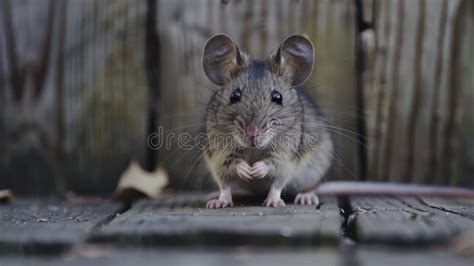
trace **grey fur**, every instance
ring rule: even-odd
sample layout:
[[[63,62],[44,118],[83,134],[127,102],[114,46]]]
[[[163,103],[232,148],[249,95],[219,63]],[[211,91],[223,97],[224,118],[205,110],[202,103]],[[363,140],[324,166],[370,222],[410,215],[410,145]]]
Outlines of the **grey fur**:
[[[327,123],[324,117],[301,86],[294,87],[286,75],[277,69],[281,66],[275,65],[274,56],[267,60],[259,60],[247,59],[232,76],[213,96],[209,104],[206,118],[207,148],[205,156],[209,169],[221,189],[228,187],[247,189],[259,194],[268,192],[269,187],[284,189],[292,194],[312,190],[317,186],[328,170],[331,164],[333,156],[333,144],[330,133],[325,129]],[[236,165],[243,160],[251,165],[258,161],[263,161],[268,165],[269,171],[265,178],[246,182],[238,177],[236,171]],[[247,145],[245,138],[245,125],[252,121],[256,123],[261,131],[255,148]],[[230,103],[229,97],[236,88],[240,88],[242,92],[241,100],[233,104]],[[271,101],[271,94],[273,90],[280,92],[283,99],[282,106]]]

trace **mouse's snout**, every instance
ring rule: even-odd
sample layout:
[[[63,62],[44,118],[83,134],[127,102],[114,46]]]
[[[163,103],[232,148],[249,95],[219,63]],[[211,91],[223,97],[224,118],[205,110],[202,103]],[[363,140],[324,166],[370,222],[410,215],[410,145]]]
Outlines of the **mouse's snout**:
[[[256,140],[260,132],[260,130],[258,126],[255,122],[251,121],[251,122],[246,123],[245,128],[245,139],[249,141],[251,146],[255,146],[256,142]]]
[[[246,137],[253,138],[257,137],[260,131],[256,123],[255,122],[251,122],[246,124],[245,133],[246,131]]]

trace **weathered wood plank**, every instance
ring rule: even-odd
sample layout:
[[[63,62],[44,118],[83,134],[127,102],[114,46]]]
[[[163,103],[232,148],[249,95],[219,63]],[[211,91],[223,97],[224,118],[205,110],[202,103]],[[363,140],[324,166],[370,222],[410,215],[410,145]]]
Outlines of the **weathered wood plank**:
[[[64,115],[66,130],[64,144],[65,161],[64,174],[69,188],[80,193],[101,193],[113,191],[120,175],[132,159],[144,162],[147,131],[146,127],[148,111],[148,88],[145,75],[144,51],[145,43],[144,31],[145,1],[130,1],[126,0],[112,1],[67,1],[69,16],[67,24],[65,55],[66,74],[65,98],[64,103],[67,107]]]
[[[106,201],[89,200],[63,201],[42,199],[34,200],[18,199],[11,205],[0,205],[0,265],[115,265],[139,265],[151,262],[155,265],[312,265],[401,265],[472,265],[472,257],[458,256],[449,246],[438,245],[436,249],[406,249],[407,245],[420,244],[420,238],[425,239],[427,244],[438,244],[440,238],[449,237],[456,229],[472,230],[472,212],[473,202],[465,199],[449,200],[434,198],[354,198],[351,202],[355,212],[352,219],[359,231],[362,219],[365,232],[382,233],[396,242],[381,238],[384,243],[404,244],[398,247],[357,245],[349,252],[336,248],[334,244],[339,234],[339,220],[338,209],[333,198],[323,198],[320,208],[290,205],[285,208],[272,209],[239,205],[235,208],[215,210],[201,209],[209,194],[179,194],[159,200],[145,200],[138,202],[128,211],[112,219],[119,205]],[[42,254],[61,251],[73,245],[73,248],[56,256],[20,256],[8,252],[38,252]],[[169,245],[182,244],[199,244],[215,244],[200,248],[181,246],[177,248]],[[295,247],[295,244],[322,245],[318,250],[313,247]],[[228,247],[230,241],[234,244],[246,244],[251,246]],[[116,244],[139,245],[124,249]],[[151,249],[146,244],[161,245]],[[100,240],[108,243],[89,243]],[[408,213],[405,217],[395,213]],[[250,244],[266,244],[263,246],[254,246]],[[465,227],[468,220],[471,227]],[[279,243],[285,245],[275,248]],[[391,235],[381,232],[388,231]]]
[[[118,249],[101,246],[86,246],[64,256],[60,257],[28,257],[24,258],[16,257],[0,257],[0,264],[12,266],[22,265],[41,266],[58,266],[62,265],[77,266],[101,265],[106,266],[158,265],[168,266],[172,265],[179,266],[191,265],[196,266],[220,266],[224,265],[228,266],[247,265],[291,265],[296,263],[298,266],[323,265],[327,266],[338,265],[337,250],[324,248],[316,250],[310,249],[289,249],[249,248],[244,247],[236,249],[225,249],[221,248],[217,249],[156,248],[150,249]]]
[[[472,258],[439,250],[435,251],[431,250],[426,250],[418,248],[416,249],[408,249],[400,248],[396,249],[388,247],[383,248],[365,247],[355,249],[354,256],[349,257],[348,264],[343,265],[365,265],[370,266],[391,265],[395,266],[406,265],[419,265],[442,266],[451,265],[468,266],[472,265]]]
[[[0,142],[0,187],[9,187],[20,193],[26,191],[43,194],[50,193],[56,190],[58,186],[55,182],[57,176],[54,157],[54,146],[56,139],[54,129],[54,121],[49,114],[54,111],[54,105],[51,98],[52,90],[56,75],[55,71],[56,67],[52,45],[53,39],[56,35],[54,29],[57,24],[57,8],[51,0],[42,5],[35,5],[35,1],[0,1],[0,40],[2,47],[0,56],[2,61],[2,81],[0,85],[3,102],[0,117],[3,130],[3,138]],[[26,10],[30,11],[27,16],[22,12]],[[31,186],[24,186],[27,182]]]
[[[465,32],[472,33],[463,35],[461,58],[461,67],[459,71],[460,85],[463,89],[460,105],[462,106],[463,110],[461,121],[462,128],[460,134],[461,142],[460,147],[462,154],[461,156],[460,183],[465,186],[474,187],[474,178],[471,177],[474,172],[474,103],[474,75],[471,74],[474,73],[474,49],[471,47],[474,42],[474,14],[474,1],[467,1],[467,13],[465,25],[463,25]]]
[[[143,19],[145,11],[145,1],[60,1],[51,0],[42,5],[31,1],[0,1],[0,14],[1,96],[0,133],[2,137],[0,144],[0,187],[10,187],[15,193],[44,194],[72,190],[83,193],[108,192],[112,191],[120,174],[132,158],[143,161],[146,136],[146,124],[148,91],[144,72],[144,32]],[[24,187],[25,183],[34,185]]]
[[[438,209],[443,211],[450,212],[461,215],[461,216],[465,216],[473,220],[474,220],[474,200],[471,199],[449,200],[437,198],[421,198],[420,201],[430,207]]]
[[[21,266],[29,265],[34,266],[87,266],[91,265],[112,266],[147,265],[205,266],[270,265],[278,265],[285,266],[289,265],[308,266],[320,265],[329,266],[355,265],[364,266],[385,266],[416,265],[444,266],[449,265],[472,266],[472,259],[454,254],[440,251],[396,249],[388,248],[359,248],[349,252],[345,252],[332,248],[277,248],[260,247],[218,248],[205,248],[201,249],[191,248],[156,248],[150,249],[144,248],[140,249],[132,248],[122,249],[111,246],[97,245],[83,245],[64,255],[56,257],[46,256],[30,256],[26,257],[12,256],[0,257],[0,265]]]
[[[0,253],[53,253],[60,252],[67,248],[84,241],[93,230],[103,222],[112,217],[123,208],[120,204],[102,200],[65,201],[46,199],[38,199],[34,200],[22,199],[15,199],[12,204],[0,205]]]
[[[146,1],[64,1],[60,4],[52,0],[41,6],[35,1],[5,1],[0,2],[0,109],[0,186],[13,188],[16,193],[51,193],[68,189],[88,193],[112,191],[120,173],[133,158],[143,161],[146,142],[149,93],[152,89],[146,81],[144,55]],[[472,186],[474,181],[470,176],[474,161],[472,137],[474,120],[472,82],[472,38],[473,2],[468,0],[432,0],[428,1],[363,1],[365,22],[375,21],[375,28],[362,32],[368,58],[364,74],[365,116],[368,127],[370,178],[452,184]],[[306,34],[316,45],[317,61],[315,72],[306,84],[309,93],[316,98],[338,129],[334,128],[338,159],[334,161],[335,168],[332,177],[354,180],[359,174],[360,159],[356,155],[358,135],[345,130],[355,131],[361,110],[355,110],[355,9],[352,1],[236,1],[201,1],[179,0],[175,1],[158,1],[156,13],[162,60],[155,70],[163,77],[159,85],[163,102],[156,103],[162,115],[160,119],[166,133],[195,133],[202,125],[205,105],[214,88],[204,76],[201,67],[201,50],[206,39],[213,34],[223,32],[233,36],[242,49],[258,57],[268,56],[288,34]],[[205,179],[206,167],[200,162],[201,152],[178,150],[176,137],[168,149],[161,149],[159,162],[167,166],[175,189],[210,187],[212,182]]]
[[[435,0],[421,1],[375,1],[375,28],[366,31],[365,42],[367,61],[365,87],[365,108],[369,145],[369,179],[473,186],[469,170],[472,165],[472,130],[473,112],[469,112],[472,100],[472,76],[468,74],[472,66],[472,21],[474,16],[472,1],[454,0]]]
[[[351,204],[353,211],[353,228],[357,240],[366,243],[377,243],[381,242],[386,243],[409,245],[424,244],[430,245],[440,243],[444,243],[459,234],[466,231],[474,230],[474,223],[473,218],[468,216],[473,215],[472,208],[465,208],[461,209],[467,214],[459,214],[453,211],[449,212],[440,208],[433,207],[425,203],[425,199],[421,200],[415,197],[410,198],[381,197],[383,198],[351,198]],[[451,206],[456,203],[446,200],[441,201],[444,205]]]
[[[194,245],[235,245],[239,244],[276,245],[288,244],[307,245],[319,245],[323,243],[329,244],[337,242],[339,234],[340,222],[339,210],[334,199],[330,198],[323,199],[321,207],[317,209],[313,206],[296,206],[290,205],[285,208],[250,207],[246,206],[222,209],[204,209],[205,198],[202,197],[196,201],[183,201],[183,198],[166,202],[160,201],[143,201],[138,203],[104,227],[92,237],[93,241],[118,242],[122,244],[155,245],[169,245],[173,244]]]

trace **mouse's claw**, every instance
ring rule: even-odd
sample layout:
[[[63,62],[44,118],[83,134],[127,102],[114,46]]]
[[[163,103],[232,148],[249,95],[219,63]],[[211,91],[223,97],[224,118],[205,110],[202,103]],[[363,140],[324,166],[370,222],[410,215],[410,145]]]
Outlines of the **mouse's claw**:
[[[317,195],[312,191],[310,192],[302,193],[298,193],[295,198],[294,202],[295,204],[304,205],[317,205],[319,204],[319,200]]]
[[[211,199],[213,200],[209,200],[206,205],[206,208],[212,209],[216,208],[220,208],[233,207],[233,202],[228,200],[218,199]]]
[[[280,198],[267,198],[263,203],[264,206],[267,207],[285,207],[285,205],[284,201]]]

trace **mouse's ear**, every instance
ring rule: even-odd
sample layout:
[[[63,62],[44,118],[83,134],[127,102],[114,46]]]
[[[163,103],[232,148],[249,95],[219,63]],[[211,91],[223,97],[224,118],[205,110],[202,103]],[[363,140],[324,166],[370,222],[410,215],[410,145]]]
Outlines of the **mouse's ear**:
[[[204,49],[202,62],[204,71],[209,80],[216,84],[221,86],[228,82],[232,77],[241,67],[245,65],[246,60],[246,56],[240,52],[237,46],[229,36],[224,34],[220,34],[212,37],[206,42]]]
[[[271,60],[274,70],[284,77],[293,86],[300,85],[306,81],[311,74],[315,60],[313,44],[309,39],[301,35],[292,35],[285,40],[276,53],[272,56]]]

